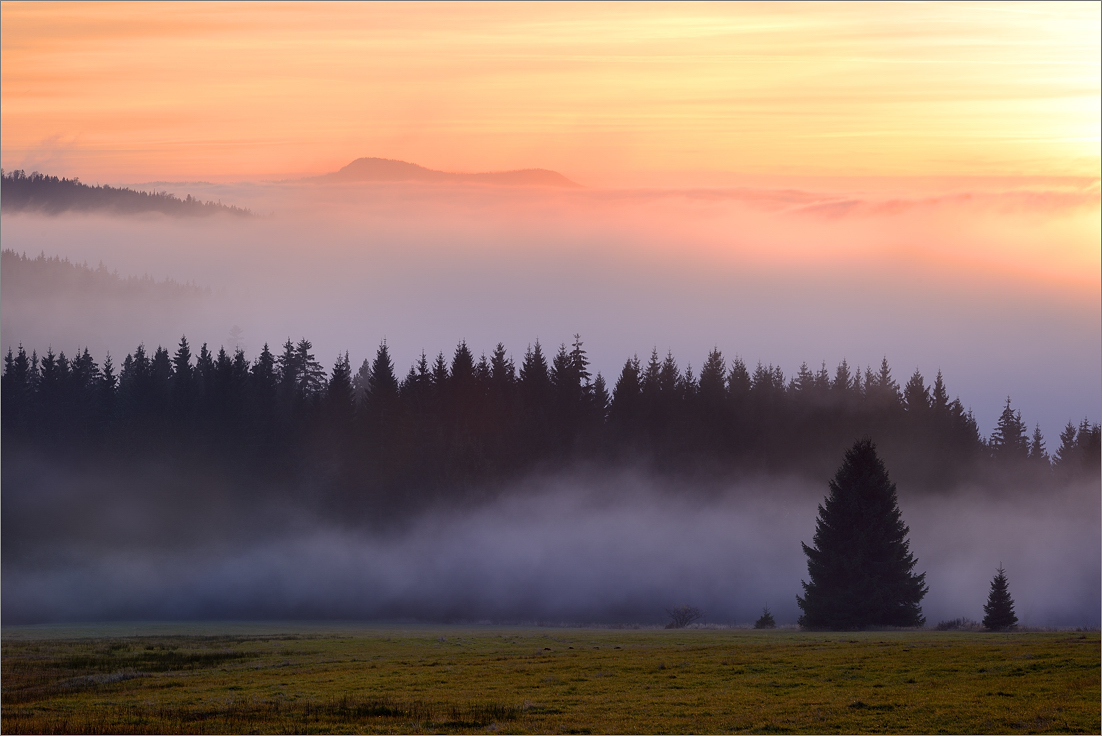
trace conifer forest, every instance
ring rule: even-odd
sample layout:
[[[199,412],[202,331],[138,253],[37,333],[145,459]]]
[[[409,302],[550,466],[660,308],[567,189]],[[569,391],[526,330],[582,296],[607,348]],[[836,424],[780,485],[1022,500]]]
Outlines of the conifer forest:
[[[1100,426],[1070,421],[1055,443],[1030,428],[1008,398],[993,434],[986,438],[939,371],[931,382],[917,371],[899,385],[886,358],[878,368],[806,366],[790,377],[773,365],[748,366],[713,349],[697,372],[670,353],[628,358],[614,380],[593,373],[581,338],[546,352],[538,340],[527,346],[518,366],[504,345],[477,358],[463,341],[449,354],[424,355],[404,373],[395,367],[384,341],[373,359],[353,367],[345,353],[328,370],[318,359],[309,340],[287,341],[275,352],[265,345],[257,356],[200,345],[195,351],[184,336],[174,350],[138,346],[118,362],[107,356],[8,348],[3,367],[3,452],[32,451],[66,463],[151,459],[188,464],[200,461],[254,478],[293,479],[325,506],[387,514],[413,511],[439,500],[472,500],[526,474],[575,466],[640,465],[660,474],[722,477],[788,473],[821,481],[856,438],[874,439],[900,482],[931,493],[963,481],[1025,475],[1040,488],[1062,478],[1099,472]]]

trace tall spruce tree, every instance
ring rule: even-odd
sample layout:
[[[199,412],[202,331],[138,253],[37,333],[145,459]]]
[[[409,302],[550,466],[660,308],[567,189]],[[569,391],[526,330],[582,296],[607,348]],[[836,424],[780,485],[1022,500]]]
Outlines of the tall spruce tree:
[[[802,627],[814,629],[858,629],[873,626],[920,626],[925,622],[919,603],[926,593],[925,574],[912,573],[917,561],[910,552],[907,537],[909,530],[902,520],[897,502],[896,489],[870,440],[860,440],[846,453],[844,462],[829,485],[830,493],[820,507],[813,547],[801,545],[807,557],[810,582],[802,583],[806,595],[796,598],[803,614],[798,621]]]
[[[988,601],[984,606],[985,615],[982,623],[985,629],[992,631],[1007,631],[1016,626],[1018,620],[1014,610],[1014,604],[1008,590],[1008,583],[1004,569],[1000,565],[991,583]]]

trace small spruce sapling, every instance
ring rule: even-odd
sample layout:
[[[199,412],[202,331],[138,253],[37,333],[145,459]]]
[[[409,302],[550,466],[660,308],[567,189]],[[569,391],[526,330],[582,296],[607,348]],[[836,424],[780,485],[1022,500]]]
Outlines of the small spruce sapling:
[[[776,622],[768,607],[763,607],[761,615],[754,624],[754,629],[772,629],[776,628]]]

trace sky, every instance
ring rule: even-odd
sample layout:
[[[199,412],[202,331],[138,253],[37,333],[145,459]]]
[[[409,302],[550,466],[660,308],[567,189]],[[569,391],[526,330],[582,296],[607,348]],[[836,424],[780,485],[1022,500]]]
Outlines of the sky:
[[[1100,10],[1096,3],[720,4],[241,4],[66,4],[5,2],[1,8],[3,168],[37,168],[93,181],[238,180],[330,171],[361,155],[380,155],[443,170],[476,171],[539,167],[557,170],[587,186],[704,183],[740,176],[1099,177]]]

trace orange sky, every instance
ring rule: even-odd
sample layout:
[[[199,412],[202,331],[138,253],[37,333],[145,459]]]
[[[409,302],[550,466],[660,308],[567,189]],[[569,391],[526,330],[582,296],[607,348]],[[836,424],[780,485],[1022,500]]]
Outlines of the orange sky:
[[[746,175],[913,176],[1100,176],[1100,4],[694,5],[404,5],[32,4],[2,3],[0,146],[3,166],[79,176],[86,181],[224,180],[331,171],[359,156],[399,158],[446,170],[496,170],[535,166],[556,169],[585,184],[679,181],[726,172]]]

